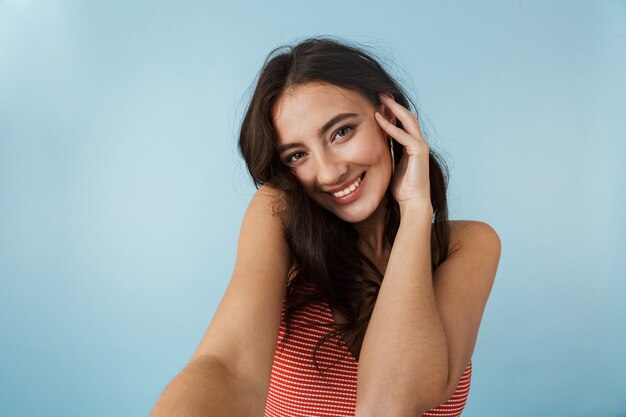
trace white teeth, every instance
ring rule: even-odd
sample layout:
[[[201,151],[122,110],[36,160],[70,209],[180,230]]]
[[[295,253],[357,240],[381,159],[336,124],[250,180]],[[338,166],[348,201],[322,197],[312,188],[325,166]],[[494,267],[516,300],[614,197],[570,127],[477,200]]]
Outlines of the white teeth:
[[[342,197],[349,194],[355,190],[359,186],[361,181],[361,177],[358,177],[356,181],[345,189],[335,193],[331,193],[333,196],[338,197]]]

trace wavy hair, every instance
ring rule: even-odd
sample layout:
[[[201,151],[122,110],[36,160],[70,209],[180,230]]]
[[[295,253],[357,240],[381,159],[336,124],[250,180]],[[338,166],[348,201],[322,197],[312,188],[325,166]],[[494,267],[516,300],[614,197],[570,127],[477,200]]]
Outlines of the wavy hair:
[[[397,102],[417,113],[417,109],[402,88],[365,49],[331,37],[315,37],[306,39],[294,45],[279,46],[269,53],[256,80],[256,84],[240,128],[238,147],[256,187],[266,184],[281,191],[281,201],[276,201],[276,214],[280,216],[284,235],[294,260],[286,290],[283,314],[287,325],[285,341],[290,333],[293,315],[301,308],[311,303],[324,302],[342,313],[347,320],[345,324],[317,323],[334,329],[327,333],[318,341],[313,354],[313,360],[318,372],[323,373],[317,364],[316,353],[323,343],[335,335],[340,335],[350,347],[363,334],[370,319],[380,286],[371,277],[382,283],[383,275],[373,262],[358,248],[359,235],[351,225],[320,206],[308,196],[290,168],[280,160],[277,150],[277,137],[272,117],[273,108],[284,92],[295,86],[311,82],[323,82],[358,92],[377,107],[380,103],[378,93],[391,92]],[[429,160],[430,195],[433,212],[431,264],[433,270],[448,257],[449,234],[447,200],[448,168],[436,152],[430,149]],[[388,188],[386,194],[385,240],[392,246],[400,224],[399,206]],[[403,155],[403,146],[393,139],[394,155]],[[402,123],[397,120],[396,125],[402,129]],[[401,158],[396,158],[396,166]]]

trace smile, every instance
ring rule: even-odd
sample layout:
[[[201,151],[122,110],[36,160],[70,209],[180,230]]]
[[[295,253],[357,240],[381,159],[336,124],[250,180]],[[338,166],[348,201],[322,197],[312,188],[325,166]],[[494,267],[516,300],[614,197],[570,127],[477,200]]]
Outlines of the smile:
[[[366,171],[361,176],[357,178],[354,182],[342,190],[336,192],[330,193],[326,193],[332,200],[333,204],[343,205],[341,206],[350,204],[360,198],[363,193],[364,182],[366,182]]]
[[[356,190],[359,186],[361,181],[361,176],[356,179],[356,181],[344,189],[340,191],[332,193],[329,193],[335,197],[340,198],[338,197],[343,197],[350,194]]]

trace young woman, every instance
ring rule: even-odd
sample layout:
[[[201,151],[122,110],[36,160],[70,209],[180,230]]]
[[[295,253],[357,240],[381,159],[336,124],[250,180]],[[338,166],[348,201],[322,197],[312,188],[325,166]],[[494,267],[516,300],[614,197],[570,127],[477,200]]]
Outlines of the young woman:
[[[409,110],[409,98],[382,66],[361,48],[328,37],[312,38],[271,52],[262,69],[240,130],[239,148],[258,189],[250,203],[241,227],[236,264],[229,286],[200,345],[185,369],[167,386],[152,416],[403,416],[460,416],[467,400],[472,367],[471,359],[482,315],[493,284],[500,255],[500,240],[492,227],[481,221],[449,221],[447,215],[445,165],[423,138],[417,116]]]

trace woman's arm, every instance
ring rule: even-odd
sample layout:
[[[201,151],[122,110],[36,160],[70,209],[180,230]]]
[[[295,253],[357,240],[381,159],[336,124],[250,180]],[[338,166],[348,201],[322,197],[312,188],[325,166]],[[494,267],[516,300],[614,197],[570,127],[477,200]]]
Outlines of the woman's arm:
[[[475,221],[450,221],[450,254],[429,279],[430,259],[425,256],[430,251],[419,248],[431,248],[425,241],[426,226],[411,226],[412,221],[401,222],[400,227],[375,308],[362,345],[357,396],[357,417],[382,415],[414,417],[445,402],[452,396],[473,353],[481,320],[495,277],[500,255],[500,240],[496,232],[486,223]],[[442,342],[439,324],[443,325],[445,336]],[[410,231],[415,227],[418,233],[412,236]],[[423,323],[430,318],[435,323]],[[442,363],[447,363],[445,370]]]
[[[149,417],[208,417],[261,416],[264,411],[266,393],[258,390],[256,385],[245,379],[240,378],[233,374],[219,358],[207,355],[192,360],[173,380],[166,388]]]
[[[153,417],[172,416],[251,416],[262,415],[268,391],[273,357],[279,330],[281,312],[288,273],[292,261],[290,251],[283,235],[281,222],[274,209],[282,202],[281,192],[263,185],[254,195],[245,214],[240,231],[235,268],[226,291],[202,340],[186,368],[171,382],[162,395],[154,411]]]
[[[456,390],[462,375],[466,370],[473,353],[477,338],[479,328],[487,301],[494,283],[501,252],[501,244],[499,236],[490,225],[479,221],[450,221],[450,247],[454,248],[446,260],[433,273],[433,283],[437,305],[444,325],[448,349],[448,385],[439,402],[441,404],[447,401]]]
[[[391,186],[392,193],[400,208],[401,216],[400,224],[377,300],[361,349],[357,386],[357,417],[364,417],[384,415],[390,417],[414,417],[448,400],[446,396],[457,384],[472,354],[480,321],[493,281],[500,254],[500,243],[495,231],[483,223],[474,222],[488,227],[471,228],[470,239],[464,237],[462,245],[431,273],[431,238],[433,209],[431,201],[429,164],[430,150],[421,132],[417,116],[395,101],[390,93],[380,93],[381,112],[375,112],[376,119],[384,132],[404,146],[404,151],[393,175]],[[402,128],[397,126],[396,116],[402,123]]]
[[[357,416],[416,416],[418,411],[424,411],[437,405],[433,402],[440,397],[446,386],[448,367],[448,350],[443,324],[437,308],[432,282],[431,261],[431,248],[432,208],[424,205],[424,208],[403,212],[400,224],[377,299],[364,339],[360,354],[357,385]]]

